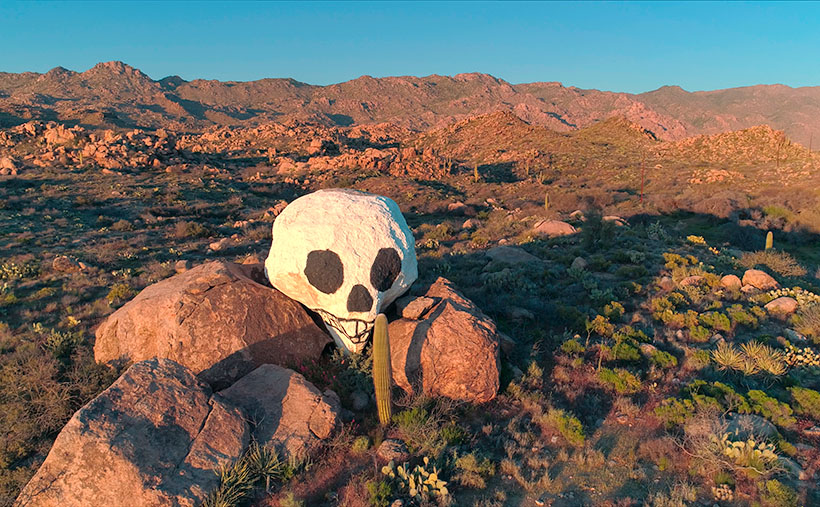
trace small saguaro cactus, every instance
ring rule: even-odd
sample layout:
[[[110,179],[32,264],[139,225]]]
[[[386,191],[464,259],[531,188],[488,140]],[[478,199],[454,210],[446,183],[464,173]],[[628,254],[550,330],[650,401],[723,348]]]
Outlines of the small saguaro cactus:
[[[377,407],[379,420],[381,425],[385,426],[389,424],[392,416],[391,397],[391,391],[392,377],[390,349],[389,339],[387,327],[387,317],[383,314],[379,314],[375,320],[373,335],[373,376]]]
[[[765,249],[766,250],[772,249],[773,247],[773,233],[770,231],[768,231],[766,236]]]
[[[478,183],[480,179],[480,176],[478,168],[478,164],[476,163],[474,166],[474,173],[473,175],[474,179],[474,183]]]
[[[549,210],[550,203],[549,200],[549,194],[547,193],[545,193],[544,205],[544,209],[547,210]]]

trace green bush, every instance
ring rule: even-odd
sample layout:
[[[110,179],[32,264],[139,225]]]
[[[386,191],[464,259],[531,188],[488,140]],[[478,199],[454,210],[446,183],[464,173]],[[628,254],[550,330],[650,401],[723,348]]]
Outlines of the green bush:
[[[657,350],[658,351],[653,351],[650,357],[650,362],[655,365],[661,368],[669,368],[677,366],[678,362],[677,358],[668,352]]]
[[[725,314],[718,312],[708,312],[701,315],[699,319],[702,324],[716,331],[730,332],[732,328],[730,320]]]
[[[392,488],[389,482],[385,480],[371,480],[366,483],[366,487],[368,494],[368,502],[371,507],[386,507],[390,505],[393,494]]]
[[[776,425],[786,428],[792,427],[796,423],[796,419],[792,416],[793,412],[789,405],[781,402],[774,398],[759,390],[750,390],[747,394],[751,407],[753,411],[768,419]]]
[[[585,436],[582,424],[578,418],[564,410],[552,408],[545,414],[545,422],[561,434],[570,444],[577,445],[582,445],[585,440]]]
[[[565,341],[561,346],[561,351],[568,355],[579,355],[584,353],[586,349],[577,339],[572,338]]]
[[[794,490],[777,480],[768,480],[761,484],[761,498],[769,505],[776,507],[796,507],[798,504],[798,498],[797,494]]]
[[[811,389],[799,387],[793,387],[789,389],[792,399],[792,404],[794,408],[794,412],[798,414],[808,416],[820,422],[820,392]]]
[[[633,374],[625,369],[619,368],[612,369],[606,368],[602,368],[598,373],[598,379],[604,384],[614,389],[619,394],[632,394],[638,392],[641,387],[641,381]]]
[[[486,457],[480,458],[473,452],[465,455],[456,457],[454,465],[456,470],[453,480],[457,481],[463,486],[476,489],[484,489],[486,486],[486,478],[495,474],[495,465]]]

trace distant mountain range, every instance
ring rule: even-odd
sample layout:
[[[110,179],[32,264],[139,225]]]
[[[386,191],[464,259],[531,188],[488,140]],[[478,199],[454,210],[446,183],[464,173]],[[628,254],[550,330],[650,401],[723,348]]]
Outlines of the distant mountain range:
[[[726,132],[764,124],[783,131],[792,139],[804,145],[820,144],[820,87],[793,88],[782,85],[762,85],[703,92],[689,92],[671,85],[647,93],[633,94],[566,87],[554,81],[514,85],[493,76],[476,73],[444,76],[372,78],[368,76],[329,86],[310,85],[290,79],[265,79],[247,82],[204,80],[186,81],[176,75],[156,81],[122,62],[106,62],[80,73],[58,67],[46,73],[0,73],[0,126],[9,126],[36,119],[105,126],[156,128],[162,127],[185,131],[199,131],[215,125],[253,125],[267,122],[306,121],[330,125],[347,125],[390,122],[419,132],[494,111],[508,111],[531,124],[559,131],[572,131],[618,115],[646,129],[660,139],[676,140],[696,135]]]

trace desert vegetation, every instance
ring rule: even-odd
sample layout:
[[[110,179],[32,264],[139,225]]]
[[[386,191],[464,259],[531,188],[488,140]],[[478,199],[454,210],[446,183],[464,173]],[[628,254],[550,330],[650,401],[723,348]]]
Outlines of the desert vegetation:
[[[147,286],[209,259],[262,260],[270,244],[271,224],[289,201],[319,188],[353,188],[389,196],[398,203],[415,235],[421,284],[445,276],[494,320],[504,337],[499,397],[481,406],[394,391],[392,415],[356,398],[374,396],[372,349],[353,357],[329,351],[319,361],[290,365],[322,390],[333,389],[351,415],[342,429],[309,460],[288,461],[269,448],[253,445],[239,461],[214,471],[221,481],[207,505],[391,505],[399,498],[407,505],[657,505],[722,504],[783,506],[820,504],[816,473],[820,463],[820,185],[816,155],[767,127],[666,142],[622,118],[609,119],[569,133],[531,125],[507,113],[493,113],[419,133],[386,124],[342,127],[295,121],[251,127],[215,127],[203,132],[113,129],[29,122],[0,130],[0,154],[12,168],[0,181],[0,505],[10,505],[44,459],[55,437],[73,413],[114,381],[122,370],[95,363],[92,352],[94,327]],[[407,463],[380,462],[379,447],[387,439],[401,441],[411,457]],[[552,234],[543,223],[553,220],[572,227],[573,233]],[[761,272],[777,285],[756,284],[749,271]]]

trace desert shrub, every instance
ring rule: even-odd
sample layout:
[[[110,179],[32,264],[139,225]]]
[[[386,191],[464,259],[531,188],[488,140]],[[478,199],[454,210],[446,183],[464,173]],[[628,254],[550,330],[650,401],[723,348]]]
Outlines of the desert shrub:
[[[749,311],[745,310],[741,305],[736,304],[729,307],[726,311],[733,327],[740,325],[743,325],[752,328],[756,328],[758,325],[758,320],[756,316]]]
[[[126,283],[115,283],[111,288],[106,298],[111,305],[123,302],[132,297],[135,293],[133,289]]]
[[[677,366],[678,362],[677,358],[668,352],[657,350],[658,351],[653,351],[649,358],[651,363],[661,368],[669,368]]]
[[[393,495],[393,491],[389,482],[385,480],[371,480],[366,483],[366,487],[368,495],[368,504],[373,507],[386,507],[391,505],[391,499]]]
[[[174,236],[179,239],[190,238],[204,238],[209,236],[213,233],[208,227],[196,222],[181,221],[176,223],[174,230]]]
[[[788,404],[783,403],[759,390],[750,390],[747,394],[749,401],[753,411],[768,419],[776,425],[786,428],[792,427],[796,422],[792,409]]]
[[[572,338],[563,342],[561,346],[561,351],[569,355],[579,355],[584,353],[586,349],[576,338]]]
[[[807,273],[806,269],[799,265],[797,261],[788,253],[772,249],[760,251],[744,253],[739,260],[740,264],[747,268],[766,267],[783,276],[794,277],[799,277],[803,276]]]
[[[777,480],[773,479],[759,484],[761,491],[761,497],[767,505],[775,507],[796,507],[799,505],[798,500],[798,495],[793,489]]]
[[[581,230],[581,244],[584,249],[588,251],[594,251],[605,245],[609,245],[614,237],[616,230],[616,223],[604,220],[600,212],[593,210],[586,214],[586,220]]]
[[[700,323],[716,331],[730,332],[732,328],[730,320],[725,314],[718,312],[707,312],[699,316]]]
[[[801,309],[798,313],[795,319],[795,330],[804,335],[812,338],[815,343],[820,343],[820,304],[817,304]]]
[[[476,489],[483,489],[487,486],[485,479],[495,474],[495,465],[487,457],[479,458],[474,451],[470,453],[460,456],[456,456],[454,466],[456,472],[452,479],[463,486]]]
[[[582,424],[578,418],[571,414],[561,409],[552,408],[545,413],[544,422],[560,433],[570,444],[577,445],[583,444],[585,440],[585,436]]]
[[[647,507],[687,507],[697,500],[697,487],[688,483],[677,483],[667,492],[656,492],[649,495],[644,505]]]
[[[712,336],[712,332],[708,328],[698,325],[689,328],[689,339],[694,342],[699,343],[705,343]]]
[[[393,421],[397,426],[401,438],[407,445],[409,450],[414,453],[430,454],[437,457],[448,443],[446,438],[450,434],[443,434],[442,429],[446,427],[446,409],[431,403],[428,408],[417,406],[403,410],[393,416]]]
[[[219,486],[209,494],[202,507],[233,507],[243,504],[250,496],[257,486],[264,480],[266,489],[269,489],[271,480],[289,480],[303,464],[295,459],[281,460],[276,451],[268,447],[259,445],[255,441],[248,448],[244,454],[233,463],[223,463],[216,471],[220,481]]]
[[[611,369],[607,368],[602,368],[598,373],[598,379],[604,384],[612,388],[619,394],[632,394],[638,392],[641,387],[641,381],[633,374],[627,370],[620,368]]]
[[[799,387],[789,387],[792,399],[792,404],[795,413],[807,416],[820,421],[820,392],[811,389]]]
[[[622,304],[616,301],[612,301],[604,306],[604,315],[608,318],[612,320],[616,320],[620,318],[624,314],[625,310]]]
[[[121,219],[110,226],[111,230],[122,232],[132,231],[134,228],[133,224],[127,220]]]

